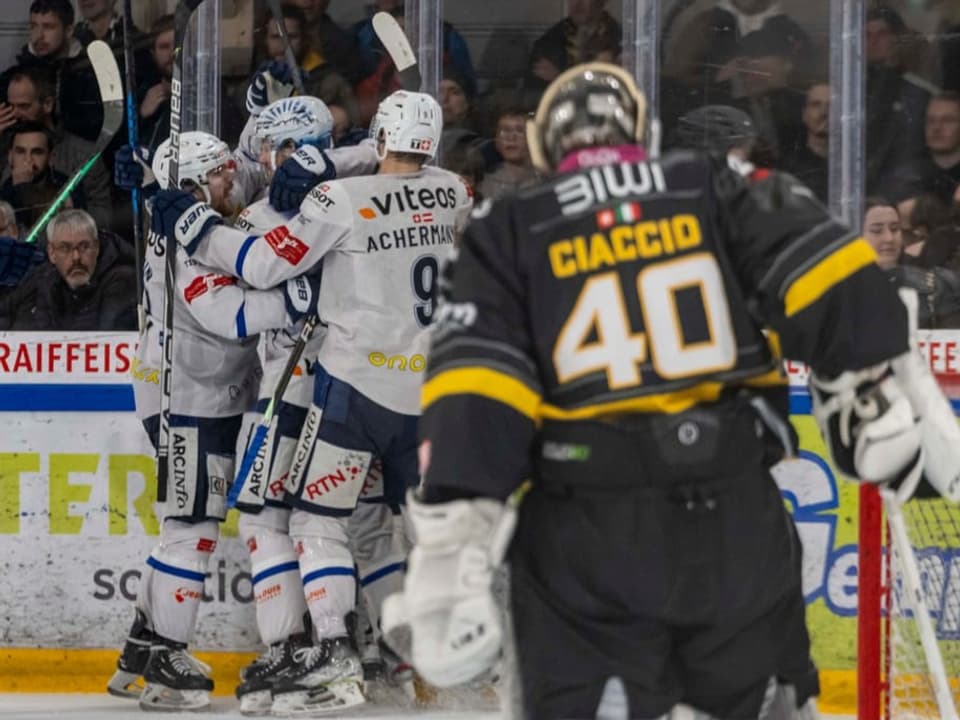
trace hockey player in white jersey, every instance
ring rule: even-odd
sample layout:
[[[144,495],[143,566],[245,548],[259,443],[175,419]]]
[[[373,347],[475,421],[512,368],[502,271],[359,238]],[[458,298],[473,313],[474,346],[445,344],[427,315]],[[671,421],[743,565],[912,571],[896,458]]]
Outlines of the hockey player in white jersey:
[[[385,501],[399,505],[407,488],[417,484],[416,432],[421,374],[425,365],[426,329],[433,315],[433,287],[440,262],[448,256],[473,204],[470,192],[458,176],[423,164],[434,155],[442,126],[440,106],[428,95],[399,91],[381,103],[376,122],[380,168],[377,176],[320,183],[309,192],[296,217],[258,237],[218,225],[215,210],[181,193],[169,192],[158,195],[162,231],[176,237],[192,257],[212,266],[232,270],[253,287],[271,288],[324,262],[318,311],[327,333],[317,357],[321,370],[286,487],[288,500],[294,506],[289,529],[296,544],[306,601],[319,643],[294,653],[299,666],[273,688],[274,712],[310,712],[360,703],[360,663],[346,633],[345,617],[354,607],[356,582],[345,522],[355,507],[372,460],[378,456],[383,463]],[[360,572],[369,576],[363,592],[378,590],[369,605],[375,613],[383,597],[401,584],[402,565],[381,568],[378,574],[366,573],[359,557]]]
[[[323,328],[317,326],[285,391],[283,401],[237,501],[240,535],[249,550],[258,630],[267,651],[242,671],[242,682],[236,692],[243,713],[270,711],[272,682],[293,663],[293,651],[310,643],[307,609],[294,544],[289,535],[290,506],[284,502],[285,482],[294,458],[294,450],[313,395],[314,362],[323,338]],[[272,169],[282,165],[293,153],[306,148],[326,149],[325,139],[330,137],[334,120],[322,100],[305,96],[278,100],[257,115],[253,132],[246,140],[248,153],[259,152],[259,162]],[[242,458],[282,373],[302,327],[291,327],[260,333],[259,352],[263,375],[256,411],[246,413],[237,446],[237,456]],[[377,551],[377,558],[393,562],[403,561],[403,546],[391,553],[395,543],[390,509],[380,504],[366,504],[360,516],[366,521],[362,535],[365,540],[353,552]],[[265,197],[249,206],[238,217],[234,226],[249,234],[262,234],[291,219],[296,211],[278,212]],[[366,147],[335,149],[325,153],[340,176],[375,172],[377,159],[371,142]],[[364,486],[370,498],[383,491],[377,468],[372,469]]]
[[[170,401],[171,474],[159,545],[151,552],[139,589],[134,624],[108,689],[115,694],[139,697],[143,709],[197,709],[207,706],[212,685],[207,668],[187,653],[203,592],[204,574],[218,538],[218,524],[225,516],[227,486],[233,475],[234,449],[242,413],[254,400],[258,378],[256,335],[261,331],[297,322],[308,308],[297,302],[301,294],[313,290],[301,277],[288,283],[292,291],[243,289],[233,277],[207,268],[181,251],[177,253],[176,292],[174,303],[176,379]],[[155,446],[158,440],[160,399],[159,372],[160,368],[166,239],[151,231],[144,270],[146,326],[138,346],[133,373],[137,412]],[[232,156],[226,144],[205,132],[184,132],[180,139],[180,176],[195,188],[195,196],[226,212],[230,210],[234,176]],[[157,179],[167,178],[168,163],[162,145],[153,164]],[[136,683],[142,674],[145,684],[141,694]]]

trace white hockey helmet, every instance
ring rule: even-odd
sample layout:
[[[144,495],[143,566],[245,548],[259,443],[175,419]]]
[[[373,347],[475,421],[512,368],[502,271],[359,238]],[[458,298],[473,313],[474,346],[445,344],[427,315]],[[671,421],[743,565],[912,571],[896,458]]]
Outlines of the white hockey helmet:
[[[235,166],[235,162],[227,144],[212,134],[200,131],[181,132],[178,172],[181,186],[188,181],[200,187],[209,203],[211,199],[208,190],[208,174],[221,168]],[[152,170],[162,189],[169,189],[169,170],[171,154],[169,137],[157,148],[152,161]]]
[[[331,147],[334,122],[332,114],[326,104],[318,98],[310,96],[298,96],[279,100],[271,104],[257,116],[255,126],[255,138],[258,143],[269,142],[271,153],[271,161],[274,162],[276,152],[286,144],[292,142],[295,148],[310,145],[323,149]],[[258,156],[260,148],[256,148],[254,156]]]
[[[382,141],[386,151],[404,153],[422,154],[432,159],[435,155],[443,127],[442,109],[438,102],[428,94],[401,90],[393,93],[380,103],[373,125],[377,134],[374,139],[378,142]]]

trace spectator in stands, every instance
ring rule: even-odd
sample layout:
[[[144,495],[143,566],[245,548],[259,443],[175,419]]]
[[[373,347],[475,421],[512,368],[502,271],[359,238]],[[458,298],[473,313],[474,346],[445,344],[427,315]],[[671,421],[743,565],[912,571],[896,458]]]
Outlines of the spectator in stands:
[[[595,55],[599,47],[618,48],[621,40],[621,27],[605,9],[606,0],[567,0],[567,16],[549,29],[534,43],[530,57],[526,87],[532,94],[539,95],[553,79],[566,69],[586,60],[585,50],[592,50]]]
[[[116,11],[117,0],[77,0],[78,8],[83,19],[75,25],[74,36],[84,48],[96,39],[106,42],[110,45],[118,59],[122,64],[125,32],[122,15]],[[134,33],[133,41],[136,54],[135,62],[137,66],[148,58],[146,43],[142,33],[132,25]]]
[[[526,126],[527,114],[519,107],[505,108],[498,116],[495,140],[495,146],[501,161],[492,172],[486,174],[480,186],[480,192],[484,198],[495,199],[505,194],[511,193],[536,181],[537,175],[531,164],[526,137]]]
[[[270,12],[264,12],[259,21],[255,33],[253,68],[258,68],[265,63],[273,60],[286,61],[286,45]],[[292,51],[301,68],[305,70],[305,58],[310,57],[311,66],[316,67],[322,63],[319,55],[311,51],[304,37],[304,29],[306,25],[306,16],[300,7],[285,2],[280,7],[285,29]]]
[[[877,263],[883,269],[891,269],[900,263],[903,249],[903,238],[901,230],[899,212],[894,204],[882,198],[868,198],[865,203],[864,232],[864,237],[877,253]]]
[[[925,193],[900,204],[898,208],[901,220],[901,228],[904,240],[904,251],[907,256],[917,258],[917,262],[928,266],[944,264],[953,253],[953,248],[944,247],[942,234],[935,248],[930,246],[930,240],[940,228],[950,226],[952,221],[950,202],[932,193]]]
[[[37,122],[42,124],[50,131],[53,142],[51,165],[53,169],[69,178],[95,155],[95,144],[65,129],[62,124],[56,121],[53,114],[56,90],[53,77],[48,69],[41,66],[29,66],[15,69],[11,72],[7,93],[9,106],[13,107],[17,121]],[[112,205],[110,176],[102,160],[98,160],[92,167],[81,185],[87,209],[101,227],[110,227],[112,219]]]
[[[48,68],[55,78],[54,85],[58,89],[55,113],[67,129],[87,139],[97,140],[103,120],[103,111],[95,75],[80,43],[73,37],[74,11],[70,0],[34,0],[30,7],[30,40],[17,58],[17,66],[38,65]],[[6,102],[10,70],[0,76],[0,99]]]
[[[473,194],[475,204],[482,202],[483,196],[479,189],[484,181],[486,162],[477,144],[469,142],[461,142],[444,148],[441,157],[441,167],[459,175],[468,186]]]
[[[326,65],[344,77],[353,85],[362,78],[363,72],[362,63],[356,47],[353,35],[340,27],[327,13],[331,0],[292,0],[293,4],[302,9],[306,19],[305,36],[311,48],[319,55],[320,65]]]
[[[828,84],[816,81],[807,90],[802,112],[802,120],[805,131],[804,141],[785,156],[784,169],[798,178],[811,189],[824,204],[828,204],[828,168],[830,89]]]
[[[798,87],[810,82],[799,71],[811,71],[813,77],[826,73],[825,63],[817,63],[813,54],[813,44],[800,25],[786,14],[777,0],[721,0],[708,9],[696,14],[682,27],[674,31],[673,22],[680,12],[667,13],[664,34],[671,50],[664,63],[661,118],[668,128],[676,119],[697,107],[713,104],[730,104],[731,92],[728,79],[734,74],[727,66],[740,55],[742,38],[761,29],[778,38],[779,52],[793,63],[794,81]]]
[[[356,24],[353,30],[359,52],[362,58],[363,74],[365,78],[376,73],[385,54],[382,44],[373,29],[372,18],[376,12],[389,12],[401,22],[404,16],[405,7],[402,0],[376,0],[372,7],[373,12],[368,18]],[[465,81],[467,92],[473,96],[477,93],[476,75],[468,46],[461,34],[449,23],[444,21],[442,25],[442,63],[453,67]]]
[[[722,72],[717,76],[718,81],[730,80],[732,93],[738,104],[750,114],[757,132],[757,144],[753,157],[758,164],[769,167],[782,167],[786,155],[802,143],[805,133],[801,121],[804,96],[798,89],[793,72],[795,65],[790,49],[780,33],[769,27],[744,35],[739,45],[736,57],[725,67],[729,75]]]
[[[887,82],[895,84],[898,90],[899,103],[902,108],[908,131],[918,145],[922,138],[926,108],[931,96],[936,90],[934,85],[924,80],[907,66],[907,62],[925,54],[922,47],[918,46],[918,34],[909,30],[900,15],[891,7],[880,3],[870,8],[867,14],[865,51],[868,65],[877,68],[872,76],[873,82]],[[879,72],[882,67],[890,72]]]
[[[948,203],[953,200],[960,202],[960,93],[949,92],[938,95],[931,99],[927,109],[925,130],[926,152],[923,187],[924,191],[936,194]]]
[[[21,234],[18,226],[14,209],[12,205],[6,201],[0,201],[0,237],[19,238]]]
[[[868,197],[865,202],[864,237],[878,252],[878,263],[889,275],[891,282],[915,290],[918,295],[918,325],[923,328],[960,328],[960,276],[954,270],[924,262],[924,258],[915,259],[903,253],[905,239],[900,223],[901,216],[896,206],[890,201],[877,197]]]
[[[66,210],[55,216],[47,227],[47,256],[50,263],[36,267],[0,305],[0,328],[11,330],[103,331],[132,330],[136,328],[136,287],[134,257],[128,246],[111,233],[98,229],[92,217],[82,210]]]
[[[152,38],[151,55],[155,79],[140,85],[137,92],[140,127],[140,144],[150,149],[151,154],[169,135],[170,103],[170,94],[174,63],[174,15],[164,15],[153,22],[150,34]]]
[[[8,175],[0,186],[0,198],[8,202],[14,207],[19,225],[24,228],[29,228],[41,217],[69,178],[53,168],[51,162],[52,146],[52,134],[44,125],[34,122],[23,122],[8,131],[12,136],[8,158]],[[84,208],[85,204],[82,187],[78,187],[67,201],[74,207]]]

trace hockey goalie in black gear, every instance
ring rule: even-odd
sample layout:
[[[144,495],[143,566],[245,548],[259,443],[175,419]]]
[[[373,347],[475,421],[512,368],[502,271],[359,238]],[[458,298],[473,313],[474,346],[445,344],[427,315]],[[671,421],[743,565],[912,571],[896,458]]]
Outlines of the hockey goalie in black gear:
[[[785,174],[744,178],[722,159],[686,149],[647,159],[641,146],[645,101],[623,69],[590,63],[562,73],[546,92],[528,132],[533,160],[554,179],[476,210],[458,254],[441,281],[420,425],[422,486],[407,502],[416,541],[403,592],[388,599],[382,617],[389,639],[407,642],[412,663],[428,682],[450,686],[487,670],[500,654],[502,627],[490,590],[493,569],[509,551],[512,611],[523,716],[535,720],[594,718],[616,701],[624,718],[665,718],[677,704],[693,706],[697,718],[785,720],[814,717],[818,686],[805,624],[800,541],[768,467],[792,449],[782,357],[809,363],[813,371],[815,408],[841,470],[885,484],[922,469],[946,495],[960,462],[955,448],[935,468],[927,444],[960,437],[958,427],[919,432],[918,416],[934,426],[946,404],[909,342],[906,309],[879,269],[870,245],[833,220],[809,190]]]

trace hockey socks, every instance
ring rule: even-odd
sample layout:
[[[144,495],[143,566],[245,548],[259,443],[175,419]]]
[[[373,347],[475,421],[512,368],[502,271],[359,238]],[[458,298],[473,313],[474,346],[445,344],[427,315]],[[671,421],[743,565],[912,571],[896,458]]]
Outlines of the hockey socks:
[[[203,591],[204,581],[210,557],[216,546],[219,531],[218,522],[212,521],[190,523],[168,518],[163,522],[160,543],[147,559],[147,569],[142,578],[137,603],[138,607],[149,620],[156,634],[162,638],[177,643],[187,644],[192,640]]]
[[[290,510],[266,507],[258,514],[241,513],[239,529],[250,553],[252,580],[255,599],[257,624],[262,642],[269,646],[288,639],[291,635],[304,633],[303,617],[307,611],[300,573],[300,567],[293,541],[287,533]]]

